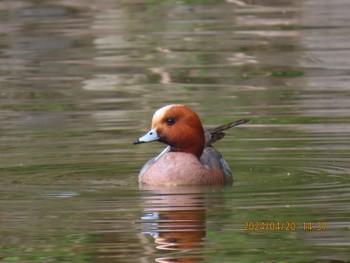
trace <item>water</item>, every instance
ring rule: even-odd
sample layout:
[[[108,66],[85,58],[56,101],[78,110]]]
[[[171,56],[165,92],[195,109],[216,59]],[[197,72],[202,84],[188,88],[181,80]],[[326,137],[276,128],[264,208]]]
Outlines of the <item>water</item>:
[[[348,0],[265,1],[121,1],[75,2],[59,1],[19,1],[0,2],[0,212],[0,261],[5,262],[349,262],[349,189],[350,113],[349,64],[350,58]],[[216,144],[235,173],[234,187],[193,187],[140,189],[137,183],[137,174],[145,161],[160,152],[163,146],[158,144],[133,146],[131,141],[148,131],[153,110],[170,103],[185,103],[199,113],[205,126],[211,127],[237,119],[250,118],[251,122],[228,132],[224,140]]]

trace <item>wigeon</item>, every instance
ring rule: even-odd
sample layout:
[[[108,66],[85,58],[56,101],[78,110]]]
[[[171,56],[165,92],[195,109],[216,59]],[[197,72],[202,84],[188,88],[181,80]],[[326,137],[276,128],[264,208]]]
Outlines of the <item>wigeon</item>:
[[[168,105],[157,110],[154,115],[152,121],[152,128],[148,133],[134,141],[135,144],[157,141],[164,143],[168,145],[158,156],[151,159],[144,165],[139,174],[139,183],[151,185],[207,185],[232,184],[233,178],[232,173],[227,163],[219,152],[211,145],[216,141],[222,139],[225,135],[223,131],[238,125],[246,123],[250,120],[244,119],[226,124],[212,129],[204,130],[198,115],[185,105]]]

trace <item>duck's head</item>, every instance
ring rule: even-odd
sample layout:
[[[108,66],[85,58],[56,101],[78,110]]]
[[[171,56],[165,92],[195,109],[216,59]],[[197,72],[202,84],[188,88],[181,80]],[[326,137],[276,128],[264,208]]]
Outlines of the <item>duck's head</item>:
[[[143,136],[137,139],[134,143],[135,144],[157,141],[170,145],[172,151],[191,153],[199,158],[203,152],[205,141],[204,130],[198,115],[186,106],[182,105],[169,105],[161,108],[156,111],[153,117],[151,130]]]

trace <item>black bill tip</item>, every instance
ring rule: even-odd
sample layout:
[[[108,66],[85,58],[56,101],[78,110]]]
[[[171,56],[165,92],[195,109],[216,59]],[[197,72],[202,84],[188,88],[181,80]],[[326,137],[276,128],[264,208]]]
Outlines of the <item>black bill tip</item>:
[[[137,139],[134,141],[133,142],[134,145],[143,143],[145,142],[138,140],[140,139]]]

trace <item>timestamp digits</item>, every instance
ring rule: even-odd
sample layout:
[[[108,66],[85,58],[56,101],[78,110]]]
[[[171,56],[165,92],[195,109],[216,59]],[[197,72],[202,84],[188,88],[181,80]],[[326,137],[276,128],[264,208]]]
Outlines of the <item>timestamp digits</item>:
[[[244,222],[244,226],[243,230],[246,231],[294,231],[298,229],[305,231],[325,231],[327,228],[327,221],[311,222],[313,221],[307,222],[303,222],[299,225],[294,221],[246,221],[248,222]]]
[[[247,221],[249,222],[244,222],[244,231],[295,231],[297,227],[296,226],[296,222],[292,221]]]
[[[304,232],[305,231],[322,231],[326,230],[327,226],[327,221],[321,221],[317,222],[302,222]]]

